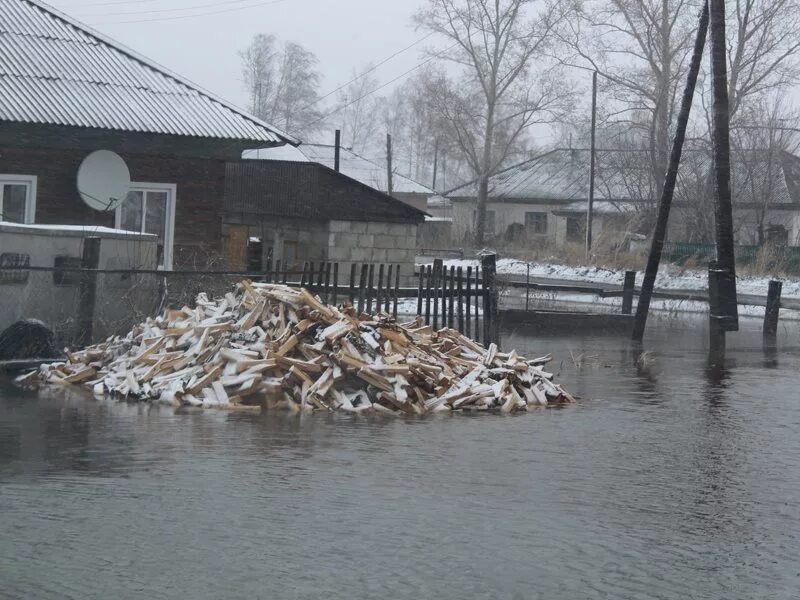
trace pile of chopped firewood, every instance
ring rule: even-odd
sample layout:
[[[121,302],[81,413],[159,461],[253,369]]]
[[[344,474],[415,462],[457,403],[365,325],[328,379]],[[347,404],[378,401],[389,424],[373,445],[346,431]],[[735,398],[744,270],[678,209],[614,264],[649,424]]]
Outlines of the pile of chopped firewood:
[[[66,362],[49,364],[19,379],[23,385],[54,384],[78,384],[91,388],[96,395],[211,408],[286,408],[293,411],[340,410],[352,412],[371,411],[396,415],[456,410],[498,410],[506,413],[575,400],[552,380],[553,376],[541,368],[551,357],[526,360],[515,352],[501,353],[495,344],[485,348],[450,328],[436,331],[417,320],[399,325],[388,315],[359,314],[351,305],[340,309],[323,303],[307,291],[280,285],[243,281],[232,293],[213,301],[201,292],[194,309],[166,310],[162,316],[148,319],[123,337],[117,336],[83,350],[69,353]]]

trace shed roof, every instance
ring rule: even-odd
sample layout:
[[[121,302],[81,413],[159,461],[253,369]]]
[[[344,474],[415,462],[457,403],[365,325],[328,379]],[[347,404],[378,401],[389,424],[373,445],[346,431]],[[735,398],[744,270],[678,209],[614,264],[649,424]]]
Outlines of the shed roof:
[[[239,109],[96,31],[38,0],[0,0],[0,121],[69,126],[244,141],[267,145],[299,142],[287,134]]]
[[[271,148],[245,151],[242,157],[246,159],[255,159],[305,161],[320,163],[332,169],[335,165],[335,145],[303,143],[296,148]],[[384,192],[388,191],[387,171],[385,166],[363,157],[349,149],[342,147],[340,151],[340,172],[371,187]],[[430,188],[398,173],[394,173],[392,178],[393,188],[393,193],[416,194],[433,196],[437,193]]]
[[[426,213],[354,179],[318,163],[269,160],[242,160],[227,163],[225,183],[225,211],[235,214],[269,216],[311,219],[418,223],[424,220]]]

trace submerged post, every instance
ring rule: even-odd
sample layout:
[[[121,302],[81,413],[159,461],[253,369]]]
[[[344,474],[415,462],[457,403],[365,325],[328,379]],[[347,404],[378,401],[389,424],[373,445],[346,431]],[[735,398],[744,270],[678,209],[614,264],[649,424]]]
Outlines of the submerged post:
[[[651,299],[664,245],[671,205],[673,199],[681,157],[698,75],[701,63],[709,25],[709,8],[706,1],[701,11],[695,43],[677,122],[669,164],[659,205],[657,220],[653,235],[650,251],[638,303],[633,330],[632,339],[641,342],[644,334]]]
[[[766,337],[772,337],[776,336],[778,327],[782,288],[782,282],[773,280],[769,282],[769,285],[763,327],[763,335]]]
[[[635,285],[636,271],[626,271],[623,288],[622,305],[622,314],[628,315],[632,314],[632,308]]]
[[[720,280],[724,272],[719,267],[716,261],[710,261],[708,272],[709,300],[709,318],[710,350],[712,354],[712,362],[717,362],[723,359],[726,345],[726,331],[723,325],[723,316],[721,312],[720,285]]]
[[[481,261],[483,273],[484,295],[484,344],[488,346],[491,343],[498,343],[499,339],[498,314],[498,292],[496,278],[496,254],[488,254],[483,256]]]
[[[76,345],[80,347],[86,346],[92,342],[93,336],[93,324],[96,300],[97,274],[96,270],[99,265],[101,238],[93,236],[84,239],[81,263],[82,272],[80,281],[79,302],[76,325],[75,340]]]

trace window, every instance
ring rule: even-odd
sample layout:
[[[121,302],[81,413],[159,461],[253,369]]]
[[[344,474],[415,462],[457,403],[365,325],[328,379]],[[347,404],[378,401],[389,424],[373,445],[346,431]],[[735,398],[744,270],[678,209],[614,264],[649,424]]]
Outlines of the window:
[[[125,230],[158,235],[158,246],[159,268],[172,269],[173,241],[176,188],[175,184],[141,183],[131,183],[131,189],[126,198],[118,207],[116,213],[116,227]]]
[[[546,212],[525,212],[525,226],[529,234],[546,234],[548,229],[548,216]]]
[[[36,188],[37,176],[0,174],[0,221],[19,223],[33,223],[35,216]]]
[[[566,237],[568,242],[579,242],[584,241],[586,233],[585,224],[585,217],[567,217],[566,222]]]

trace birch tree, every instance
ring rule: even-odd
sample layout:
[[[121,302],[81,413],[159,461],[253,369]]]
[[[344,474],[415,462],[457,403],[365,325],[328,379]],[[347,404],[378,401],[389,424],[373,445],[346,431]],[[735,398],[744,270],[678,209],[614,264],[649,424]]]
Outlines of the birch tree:
[[[244,81],[250,100],[249,110],[256,116],[289,133],[302,137],[317,130],[319,126],[307,124],[319,122],[320,112],[317,107],[320,76],[317,67],[318,60],[314,54],[294,42],[279,43],[273,35],[257,34],[247,48],[240,53]]]
[[[546,53],[553,40],[552,33],[561,13],[557,2],[547,4],[533,0],[429,0],[414,18],[420,28],[439,34],[447,45],[445,51],[435,54],[441,59],[461,68],[458,76],[451,76],[442,71],[431,84],[436,86],[437,92],[431,95],[437,111],[449,124],[460,150],[478,183],[475,231],[475,243],[483,245],[486,233],[486,208],[489,180],[522,141],[532,125],[557,121],[563,117],[569,98],[568,90],[553,70],[542,68]]]

